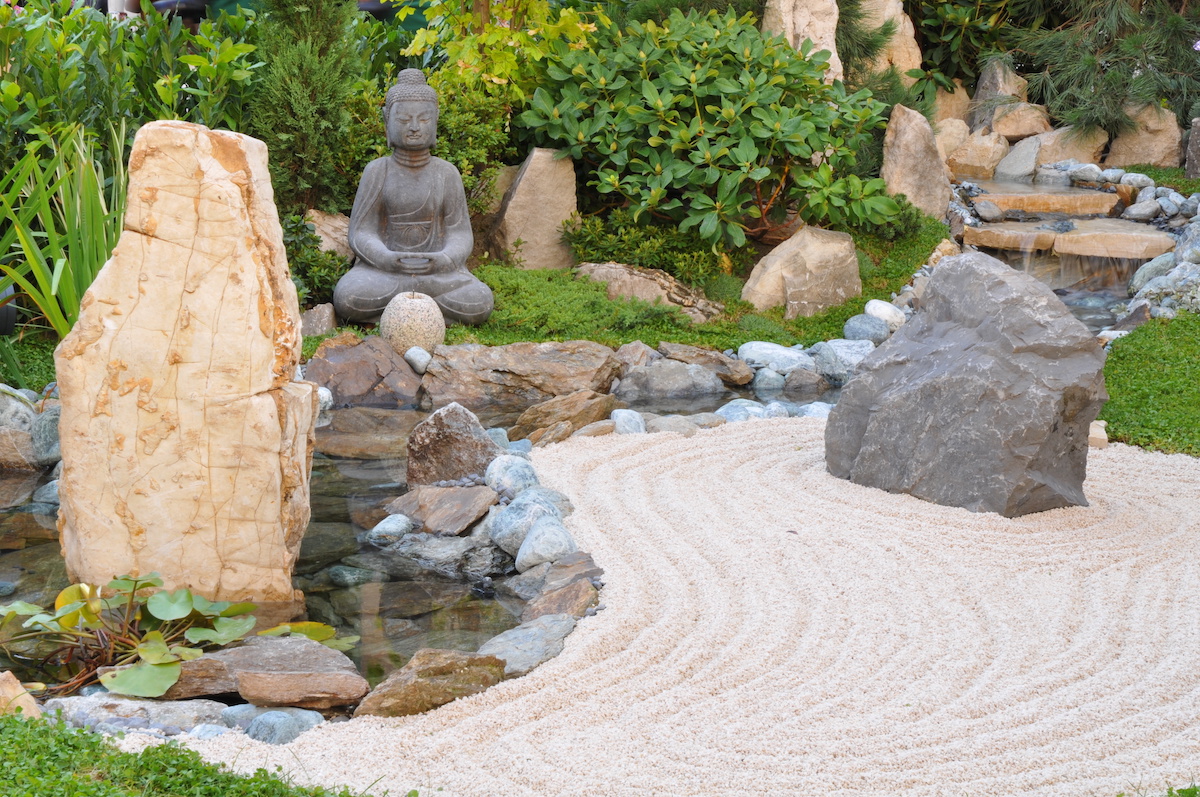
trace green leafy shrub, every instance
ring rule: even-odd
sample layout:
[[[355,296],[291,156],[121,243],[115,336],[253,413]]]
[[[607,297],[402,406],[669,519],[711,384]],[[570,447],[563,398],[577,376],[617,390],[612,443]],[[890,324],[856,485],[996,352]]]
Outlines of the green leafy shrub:
[[[650,20],[661,22],[668,18],[673,10],[677,9],[685,13],[690,10],[705,14],[710,11],[715,11],[721,14],[731,11],[738,17],[749,13],[758,18],[762,18],[765,0],[633,0],[610,12],[610,17],[618,24],[622,25],[631,22],[642,22]]]
[[[165,19],[151,8],[143,15],[119,19],[70,0],[28,0],[19,11],[9,4],[0,4],[0,63],[8,66],[0,75],[0,163],[11,164],[19,158],[25,145],[38,136],[34,128],[53,129],[78,125],[95,134],[124,123],[129,131],[153,119],[179,119],[239,130],[243,125],[247,100],[260,64],[253,56],[253,11],[205,20],[194,34],[176,18]],[[108,153],[105,170],[111,173],[125,159],[127,146]]]
[[[322,250],[320,238],[316,234],[314,225],[298,215],[288,215],[282,219],[283,239],[287,261],[302,305],[313,305],[332,302],[333,292],[337,282],[351,266],[347,260],[336,253]]]
[[[879,239],[887,241],[897,241],[908,238],[918,233],[924,222],[925,216],[919,209],[912,205],[904,194],[897,194],[892,197],[898,205],[898,212],[880,224],[870,224],[846,225],[848,230],[854,230],[870,234]]]
[[[260,53],[267,62],[252,101],[251,133],[267,143],[277,206],[287,212],[302,212],[310,206],[332,211],[348,205],[354,188],[337,169],[330,154],[344,147],[349,118],[347,105],[361,67],[359,44],[351,35],[351,26],[358,12],[354,0],[262,0],[265,17],[259,24]]]
[[[697,231],[707,242],[738,248],[745,244],[747,235],[760,236],[784,223],[789,206],[813,223],[880,223],[897,210],[880,180],[863,181],[848,172],[857,151],[883,123],[882,106],[864,92],[847,95],[839,84],[825,84],[826,53],[797,52],[780,38],[763,38],[750,16],[682,14],[675,9],[665,24],[635,23],[625,31],[604,27],[593,52],[558,44],[548,58],[547,83],[535,91],[531,106],[518,120],[536,142],[562,148],[587,163],[594,177],[590,185],[631,205],[637,216],[646,213]]]
[[[603,262],[614,261],[646,268],[660,269],[689,284],[702,285],[722,273],[731,271],[742,272],[752,266],[752,255],[746,250],[735,251],[736,267],[730,256],[714,253],[711,247],[694,232],[685,232],[670,224],[656,224],[636,220],[629,210],[617,209],[608,214],[585,217],[565,227],[564,238],[570,246],[577,262]]]
[[[1184,0],[1087,0],[1071,6],[1069,23],[1052,28],[1021,30],[1011,36],[1027,63],[1030,101],[1042,102],[1055,119],[1084,128],[1101,128],[1113,136],[1133,129],[1127,110],[1158,103],[1172,111],[1185,128],[1200,110],[1200,55],[1192,49],[1200,34],[1200,9]]]
[[[1200,398],[1197,388],[1200,383],[1200,315],[1181,313],[1175,320],[1152,320],[1114,342],[1105,364],[1105,381],[1110,397],[1099,416],[1109,422],[1108,432],[1111,439],[1170,453],[1186,453],[1200,457]]]

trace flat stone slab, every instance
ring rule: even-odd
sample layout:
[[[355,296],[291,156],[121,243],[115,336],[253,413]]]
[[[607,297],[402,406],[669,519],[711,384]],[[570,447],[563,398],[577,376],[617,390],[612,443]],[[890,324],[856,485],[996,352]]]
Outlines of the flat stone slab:
[[[1015,210],[1030,213],[1062,213],[1072,215],[1108,215],[1114,211],[1120,200],[1119,194],[1086,189],[1065,187],[1061,188],[1021,183],[989,183],[980,181],[976,184],[988,192],[977,197],[994,203],[1003,211]]]
[[[1018,251],[1052,251],[1057,254],[1148,260],[1174,249],[1176,240],[1170,235],[1143,224],[1119,219],[1105,218],[1074,220],[1075,229],[1064,233],[1041,229],[1043,222],[1005,222],[965,228],[964,243],[989,248]]]

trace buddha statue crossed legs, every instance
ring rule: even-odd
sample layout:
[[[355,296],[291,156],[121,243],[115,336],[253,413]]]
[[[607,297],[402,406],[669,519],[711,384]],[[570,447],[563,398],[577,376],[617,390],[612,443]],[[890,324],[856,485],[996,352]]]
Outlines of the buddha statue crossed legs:
[[[348,238],[357,262],[337,283],[334,294],[335,311],[343,320],[360,322],[377,320],[391,299],[401,292],[419,292],[433,297],[447,321],[474,324],[484,323],[493,309],[492,290],[468,272],[465,264],[474,244],[463,183],[456,167],[444,160],[430,155],[436,136],[438,109],[436,92],[429,86],[420,70],[406,69],[399,74],[397,82],[388,92],[384,111],[388,142],[394,153],[367,164],[360,182],[350,218]]]

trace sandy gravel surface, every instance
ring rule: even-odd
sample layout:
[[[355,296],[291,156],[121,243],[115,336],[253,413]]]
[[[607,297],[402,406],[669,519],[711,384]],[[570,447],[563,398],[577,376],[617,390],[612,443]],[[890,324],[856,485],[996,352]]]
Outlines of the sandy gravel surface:
[[[193,746],[241,771],[280,766],[300,783],[342,784],[380,796],[419,788],[422,795],[973,795],[1104,795],[1144,788],[1151,795],[1200,775],[1200,460],[1116,446],[1090,454],[1087,493],[1092,505],[1011,520],[940,507],[835,480],[823,470],[823,421],[795,419],[744,422],[683,439],[675,435],[621,436],[575,440],[535,452],[543,482],[569,493],[577,508],[567,525],[607,572],[603,611],[581,623],[560,657],[529,675],[420,717],[323,726],[280,749],[228,736]]]

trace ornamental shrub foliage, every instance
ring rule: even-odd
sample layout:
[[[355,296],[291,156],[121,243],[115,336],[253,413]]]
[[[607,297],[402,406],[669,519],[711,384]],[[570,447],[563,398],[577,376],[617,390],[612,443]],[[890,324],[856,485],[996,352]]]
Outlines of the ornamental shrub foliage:
[[[827,52],[812,52],[808,43],[799,54],[782,39],[760,35],[751,15],[681,13],[677,8],[664,23],[633,23],[626,29],[602,28],[593,50],[571,48],[558,42],[547,57],[546,81],[533,92],[532,107],[519,116],[519,122],[537,143],[561,148],[591,168],[591,185],[641,214],[672,220],[684,231],[695,229],[710,245],[738,247],[782,224],[790,208],[814,224],[880,224],[899,209],[879,179],[864,180],[851,173],[857,150],[870,142],[872,132],[883,125],[882,106],[865,90],[848,95],[841,84],[826,84]]]

